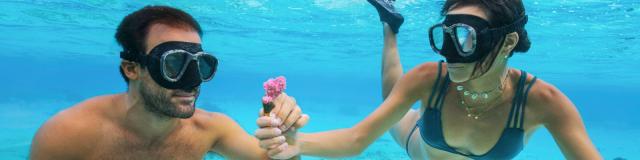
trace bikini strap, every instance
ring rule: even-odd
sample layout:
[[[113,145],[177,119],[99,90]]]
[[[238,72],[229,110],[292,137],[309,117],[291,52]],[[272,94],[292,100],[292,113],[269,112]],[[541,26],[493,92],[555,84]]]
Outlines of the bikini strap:
[[[449,78],[449,74],[447,74],[444,79],[444,81],[441,87],[437,97],[435,107],[436,105],[436,109],[440,110],[444,104],[444,100],[449,86],[450,81],[451,82]]]
[[[521,70],[521,75],[517,85],[515,95],[512,101],[512,105],[511,110],[509,115],[509,119],[507,122],[507,128],[518,128],[522,129],[523,125],[524,117],[524,109],[528,95],[529,91],[536,81],[538,77],[534,77],[532,81],[528,84],[527,85],[526,81],[528,74],[525,70]]]
[[[524,108],[526,105],[528,97],[528,94],[530,90],[535,83],[537,79],[538,78],[534,76],[534,77],[530,83],[528,84],[527,88],[524,93],[524,96],[522,100],[521,107],[522,108],[521,111],[520,123],[519,126],[522,127],[523,127],[523,123],[525,114]]]
[[[407,137],[406,139],[405,148],[407,155],[409,155],[410,157],[409,148],[409,144],[411,137],[416,129],[417,129],[418,125],[416,122],[416,125],[414,125],[413,129],[409,132]]]
[[[438,72],[435,83],[434,84],[432,88],[431,93],[427,102],[427,107],[430,108],[435,108],[436,106],[436,104],[433,104],[433,99],[436,95],[437,93],[437,89],[440,83],[441,77],[442,63],[445,62],[441,60],[441,61],[438,62]]]

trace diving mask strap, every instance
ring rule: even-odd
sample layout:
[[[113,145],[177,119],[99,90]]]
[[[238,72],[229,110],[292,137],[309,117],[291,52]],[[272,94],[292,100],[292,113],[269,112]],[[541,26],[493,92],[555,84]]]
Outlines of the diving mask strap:
[[[124,59],[125,60],[136,62],[142,62],[139,60],[141,60],[138,54],[135,54],[127,50],[125,51],[121,51],[120,54],[120,58]]]

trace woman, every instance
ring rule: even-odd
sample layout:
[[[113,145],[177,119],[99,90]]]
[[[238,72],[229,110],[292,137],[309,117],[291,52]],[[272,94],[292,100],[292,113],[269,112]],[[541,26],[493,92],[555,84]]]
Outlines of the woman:
[[[386,100],[373,113],[351,128],[317,133],[302,133],[287,138],[296,140],[294,145],[290,144],[288,148],[266,147],[272,155],[284,154],[291,150],[303,154],[328,157],[335,157],[357,155],[376,139],[389,129],[396,142],[406,149],[411,159],[512,159],[519,153],[530,136],[540,127],[547,127],[566,159],[602,159],[588,136],[580,116],[572,102],[560,91],[550,84],[524,71],[508,67],[508,60],[514,52],[525,52],[529,49],[530,43],[524,26],[528,20],[521,0],[447,0],[441,13],[446,17],[442,24],[437,24],[430,28],[430,40],[432,48],[446,59],[446,63],[424,63],[403,75],[396,45],[396,34],[402,21],[402,16],[394,11],[392,4],[387,0],[369,0],[379,12],[384,28],[383,69],[383,96]],[[418,101],[423,102],[419,110],[412,110],[411,105]],[[262,137],[262,143],[270,144],[269,138]],[[268,125],[257,123],[262,127],[269,128]]]

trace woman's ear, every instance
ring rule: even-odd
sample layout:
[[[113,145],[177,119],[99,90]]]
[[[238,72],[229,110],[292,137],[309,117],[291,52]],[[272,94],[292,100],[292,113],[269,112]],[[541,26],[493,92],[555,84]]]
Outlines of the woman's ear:
[[[140,74],[140,68],[138,64],[137,63],[126,60],[122,60],[121,64],[120,66],[125,76],[130,80],[136,80],[139,78]]]
[[[509,55],[519,42],[519,36],[517,32],[514,32],[507,34],[505,37],[502,49],[501,48],[500,56],[504,56],[508,57]]]

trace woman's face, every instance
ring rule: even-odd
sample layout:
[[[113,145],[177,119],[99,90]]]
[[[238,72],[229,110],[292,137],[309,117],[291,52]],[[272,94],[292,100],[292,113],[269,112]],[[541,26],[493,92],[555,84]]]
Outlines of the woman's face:
[[[456,83],[463,82],[470,80],[477,62],[473,62],[469,63],[447,63],[447,67],[451,81]],[[484,19],[488,21],[489,20],[488,16],[481,6],[477,5],[465,5],[463,6],[453,6],[452,9],[447,12],[447,14],[464,14],[476,16]],[[472,45],[470,44],[462,44],[465,45]]]

